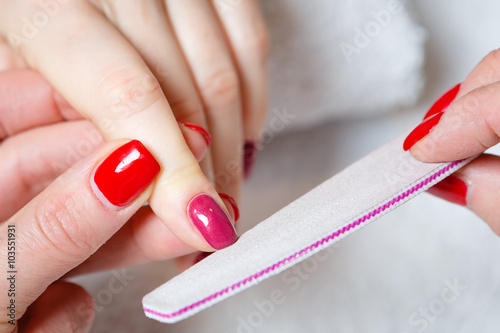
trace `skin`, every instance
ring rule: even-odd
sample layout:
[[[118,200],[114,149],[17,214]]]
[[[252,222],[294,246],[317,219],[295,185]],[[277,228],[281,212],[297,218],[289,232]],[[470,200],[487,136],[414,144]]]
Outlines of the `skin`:
[[[34,22],[44,11],[36,1],[12,1],[4,0],[0,17],[0,34],[12,50],[16,51],[26,66],[40,73],[69,104],[96,127],[105,141],[125,138],[139,140],[152,152],[162,167],[162,171],[148,201],[155,213],[175,235],[193,248],[204,251],[214,251],[189,220],[186,209],[191,198],[200,193],[210,194],[222,207],[224,203],[217,192],[224,192],[239,200],[242,180],[242,149],[244,140],[257,139],[264,122],[267,98],[265,61],[267,54],[267,34],[257,3],[252,0],[243,1],[228,8],[219,6],[215,1],[179,0],[135,2],[71,0],[59,5],[57,10],[37,32],[28,36],[22,30],[28,19]],[[178,121],[187,121],[204,127],[212,134],[213,144],[200,164],[189,148],[179,128]]]
[[[426,136],[413,146],[410,151],[417,159],[427,162],[438,162],[451,161],[482,154],[455,174],[467,184],[467,206],[487,223],[500,236],[500,216],[499,212],[500,202],[499,190],[500,186],[500,157],[481,153],[500,142],[500,50],[495,50],[489,54],[475,67],[462,84],[457,96],[434,129]]]
[[[1,232],[5,233],[8,225],[16,225],[18,244],[18,267],[23,267],[16,283],[23,286],[22,294],[16,295],[17,318],[24,331],[88,332],[93,316],[92,306],[88,306],[84,316],[78,309],[91,303],[89,295],[79,287],[59,280],[64,276],[179,257],[197,250],[214,251],[187,218],[186,205],[198,193],[208,193],[224,208],[219,192],[225,192],[238,200],[242,181],[242,147],[245,140],[258,141],[266,116],[267,92],[266,64],[268,37],[257,3],[253,0],[246,0],[223,7],[215,1],[174,0],[135,2],[64,0],[46,23],[32,36],[23,36],[24,19],[33,21],[43,10],[37,1],[14,1],[4,0],[0,17],[0,154],[6,162],[0,166],[0,186],[13,195],[0,197]],[[140,140],[161,164],[162,170],[155,182],[127,207],[112,212],[97,200],[87,182],[95,166],[115,149],[130,139]],[[209,148],[200,134],[182,126],[180,122],[190,122],[203,127],[211,134],[213,143]],[[61,306],[48,310],[44,304],[60,298]],[[0,333],[18,330],[9,324],[0,323]],[[185,266],[196,254],[177,260]],[[2,283],[2,304],[6,302],[6,283]],[[74,300],[65,300],[67,293],[74,295]],[[25,39],[21,41],[12,38],[14,33]],[[0,255],[4,263],[6,254],[3,248]],[[151,206],[142,207],[147,200]]]

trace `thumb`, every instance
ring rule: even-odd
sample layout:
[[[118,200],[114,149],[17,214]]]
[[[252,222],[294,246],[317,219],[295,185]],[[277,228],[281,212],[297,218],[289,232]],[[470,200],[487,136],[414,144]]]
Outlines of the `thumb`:
[[[500,142],[500,114],[499,110],[500,104],[500,50],[492,52],[481,61],[468,76],[461,86],[455,99],[447,109],[444,107],[438,110],[433,107],[421,124],[415,128],[405,141],[404,149],[409,150],[417,159],[427,162],[439,162],[450,161],[470,157],[480,153]]]
[[[19,319],[28,306],[54,281],[86,259],[127,222],[132,215],[142,206],[152,191],[151,184],[160,170],[160,165],[146,148],[137,140],[126,143],[120,142],[105,143],[91,156],[78,163],[57,179],[39,195],[0,227],[1,234],[15,235],[15,267],[3,267],[4,271],[17,270],[18,274],[12,277],[16,285],[23,287],[16,294],[16,314]],[[5,279],[0,285],[0,304],[7,304],[8,281]],[[8,260],[5,246],[0,251],[0,265],[6,266]]]

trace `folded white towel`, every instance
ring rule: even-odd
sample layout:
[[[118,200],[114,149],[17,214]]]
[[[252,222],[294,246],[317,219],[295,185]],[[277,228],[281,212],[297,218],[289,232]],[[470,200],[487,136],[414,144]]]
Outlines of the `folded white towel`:
[[[417,100],[423,86],[423,73],[425,30],[416,23],[407,2],[403,0],[358,0],[342,1],[320,0],[262,0],[261,4],[270,30],[272,45],[270,58],[271,92],[270,107],[297,115],[288,125],[286,131],[314,126],[325,121],[342,117],[381,113],[402,106],[411,105]]]

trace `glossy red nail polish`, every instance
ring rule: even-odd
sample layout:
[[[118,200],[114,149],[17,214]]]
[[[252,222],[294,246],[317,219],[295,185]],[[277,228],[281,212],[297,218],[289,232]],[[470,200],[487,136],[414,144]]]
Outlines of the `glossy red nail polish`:
[[[238,206],[236,202],[232,197],[227,194],[223,193],[219,193],[219,195],[225,202],[229,203],[230,208],[232,208],[233,213],[233,217],[235,222],[239,220],[239,217],[240,215]]]
[[[201,134],[205,140],[207,147],[210,147],[212,140],[210,134],[202,127],[198,125],[192,123],[186,122],[179,122],[181,123],[188,128],[197,132]]]
[[[453,101],[455,98],[459,90],[460,90],[461,84],[459,84],[454,87],[441,96],[431,107],[424,117],[424,120],[438,113],[445,111]]]
[[[138,140],[133,140],[117,149],[106,158],[97,168],[92,178],[91,186],[97,196],[103,203],[109,203],[114,206],[122,207],[127,205],[143,192],[153,181],[160,171],[160,165],[149,151]]]
[[[467,195],[467,186],[465,182],[461,179],[453,175],[451,175],[429,189],[428,192],[436,196],[446,200],[453,203],[463,206],[467,205],[466,199]]]
[[[197,228],[208,243],[215,249],[222,249],[234,243],[237,239],[237,234],[233,224],[225,212],[212,197],[206,194],[201,194],[194,197],[189,203],[187,209],[187,213],[195,227]]]
[[[246,141],[244,145],[244,179],[247,180],[251,175],[253,168],[255,162],[257,157],[258,152],[257,147],[257,143],[254,141]]]
[[[405,140],[403,146],[403,150],[407,151],[415,144],[431,132],[438,123],[442,116],[443,116],[444,112],[442,112],[430,117],[425,120],[414,129],[408,136]]]

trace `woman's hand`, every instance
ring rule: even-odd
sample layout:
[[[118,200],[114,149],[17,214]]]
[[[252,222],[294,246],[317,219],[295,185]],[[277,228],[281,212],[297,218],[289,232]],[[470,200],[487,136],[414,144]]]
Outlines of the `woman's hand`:
[[[0,332],[11,332],[19,319],[26,325],[24,332],[46,331],[55,332],[68,332],[68,325],[74,325],[78,328],[87,327],[93,316],[90,298],[80,288],[64,283],[57,283],[51,287],[50,285],[88,258],[123,226],[143,205],[153,190],[155,180],[160,171],[160,166],[153,155],[138,141],[116,140],[100,146],[97,150],[69,169],[20,210],[0,225],[0,233],[3,239],[9,238],[9,242],[3,242],[0,251],[0,267],[3,272],[11,272],[10,279],[1,283],[1,305],[12,305],[13,311],[6,311],[12,316],[4,316],[0,325]],[[117,194],[127,203],[116,205],[111,202]],[[35,302],[29,312],[26,320],[21,319],[32,302]],[[66,297],[68,292],[75,293],[76,299]],[[86,307],[83,312],[81,306]]]
[[[427,162],[440,162],[457,160],[483,153],[487,149],[500,142],[500,50],[496,50],[487,55],[475,68],[461,85],[456,87],[441,97],[425,116],[424,121],[407,138],[404,145],[405,150],[409,150],[417,159]],[[500,157],[487,154],[482,154],[470,163],[429,190],[432,193],[448,200],[468,207],[489,224],[494,231],[500,235]]]
[[[266,39],[265,27],[255,2],[247,0],[222,8],[212,1],[176,0],[136,2],[65,0],[43,1],[4,1],[0,15],[0,31],[13,48],[17,50],[28,66],[41,73],[75,109],[96,126],[105,140],[128,138],[142,141],[157,159],[162,168],[149,202],[154,211],[173,233],[193,248],[209,251],[231,245],[236,235],[225,232],[226,218],[208,213],[206,223],[197,217],[200,210],[210,206],[220,206],[224,204],[217,192],[224,192],[238,199],[241,185],[244,141],[248,141],[246,156],[253,157],[259,132],[265,118],[266,100],[266,79],[265,75]],[[213,145],[200,167],[179,129],[178,122],[197,124],[211,133]]]
[[[61,98],[41,75],[29,70],[12,70],[0,73],[0,156],[4,161],[0,166],[0,186],[5,192],[0,198],[0,221],[4,221],[12,216],[48,186],[53,181],[75,163],[92,153],[102,144],[103,140],[93,125],[85,120]],[[175,258],[183,269],[193,264],[195,255],[180,257],[195,250],[181,241],[162,223],[149,206],[143,207],[93,255],[81,265],[72,271],[71,275],[140,264],[156,260],[163,260]],[[195,156],[202,156],[207,149],[191,143],[199,139],[197,132],[181,126],[183,135]],[[223,197],[225,208],[233,220],[237,219],[237,208],[234,203]]]

